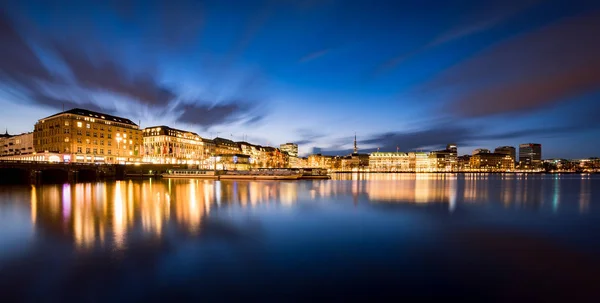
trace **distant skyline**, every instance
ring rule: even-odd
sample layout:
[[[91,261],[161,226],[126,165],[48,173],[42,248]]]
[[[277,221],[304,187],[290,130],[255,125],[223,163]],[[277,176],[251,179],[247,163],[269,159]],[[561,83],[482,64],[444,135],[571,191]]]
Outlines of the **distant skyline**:
[[[32,131],[36,120],[76,106],[129,118],[142,126],[162,125],[192,131],[209,138],[219,137],[273,146],[288,142],[298,143],[301,156],[310,153],[316,146],[325,154],[351,154],[356,131],[359,152],[428,150],[443,149],[447,143],[457,143],[461,156],[479,148],[493,148],[530,142],[543,144],[543,158],[585,158],[600,155],[600,25],[600,2],[596,1],[361,1],[322,0],[208,1],[76,1],[68,2],[4,0],[0,18],[0,40],[3,48],[0,58],[0,131],[11,134]]]

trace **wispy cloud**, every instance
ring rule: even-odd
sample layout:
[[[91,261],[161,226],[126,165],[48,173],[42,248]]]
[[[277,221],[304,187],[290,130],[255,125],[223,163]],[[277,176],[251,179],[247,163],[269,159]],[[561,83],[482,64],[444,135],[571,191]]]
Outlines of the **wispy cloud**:
[[[465,92],[453,100],[444,110],[460,116],[475,117],[509,113],[523,113],[542,108],[588,93],[600,90],[600,50],[600,11],[566,19],[541,29],[518,37],[497,45],[464,62],[453,67],[427,85],[431,89],[443,90],[461,88]]]
[[[325,49],[310,53],[300,58],[299,62],[304,63],[314,60],[323,56],[329,53],[332,50],[329,48]]]

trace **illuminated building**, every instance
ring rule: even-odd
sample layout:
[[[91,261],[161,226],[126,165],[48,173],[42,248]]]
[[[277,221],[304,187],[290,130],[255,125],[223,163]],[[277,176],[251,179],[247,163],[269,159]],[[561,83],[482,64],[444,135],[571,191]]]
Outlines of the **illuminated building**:
[[[542,148],[541,144],[531,143],[524,144],[519,144],[519,161],[520,167],[526,169],[531,168],[535,168],[539,167],[541,163],[542,153]]]
[[[488,149],[482,148],[478,148],[473,151],[473,155],[479,154],[490,153],[490,150]]]
[[[372,152],[369,157],[369,169],[377,171],[390,171],[394,172],[396,171],[400,172],[401,171],[405,172],[410,171],[410,163],[408,154],[403,152]]]
[[[193,132],[185,131],[164,126],[147,127],[143,131],[143,162],[175,164],[200,164],[208,159],[209,155],[205,153],[204,143],[199,135]]]
[[[290,156],[294,157],[298,157],[298,145],[294,143],[286,143],[280,145],[280,150],[283,152],[287,152]]]
[[[16,156],[30,154],[34,152],[33,143],[33,133],[31,132],[18,135],[9,135],[6,130],[6,134],[0,135],[0,156],[4,157],[9,156]],[[16,157],[16,159],[20,159],[23,157]]]
[[[457,157],[457,169],[460,171],[470,171],[471,169],[470,161],[471,157],[470,155],[465,155]]]
[[[516,161],[516,150],[514,147],[510,146],[504,146],[500,147],[497,147],[494,152],[494,153],[508,155],[512,157],[513,161],[517,162]]]
[[[514,170],[514,161],[510,155],[501,154],[495,153],[481,153],[475,154],[470,158],[470,166],[471,170],[478,171],[488,172]]]
[[[82,109],[76,108],[41,119],[36,123],[33,136],[34,150],[38,153],[53,153],[57,155],[55,161],[74,162],[119,163],[139,162],[141,160],[142,132],[137,125],[128,119]]]
[[[423,152],[410,152],[408,153],[409,159],[409,166],[411,171],[416,172],[425,172],[429,171],[429,166],[430,168],[429,161],[429,157],[427,153]]]
[[[338,157],[331,156],[318,154],[308,155],[308,166],[314,168],[336,169],[341,167],[341,159]]]

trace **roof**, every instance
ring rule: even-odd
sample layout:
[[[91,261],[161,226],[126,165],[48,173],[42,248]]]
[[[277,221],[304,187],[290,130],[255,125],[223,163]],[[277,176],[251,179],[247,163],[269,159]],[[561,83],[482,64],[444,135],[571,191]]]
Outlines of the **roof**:
[[[144,128],[144,130],[146,129],[159,128],[164,129],[168,129],[185,133],[189,133],[194,135],[200,137],[197,133],[189,131],[183,130],[178,129],[163,125],[156,125],[158,126],[153,126]]]
[[[76,115],[85,116],[102,119],[131,125],[138,126],[129,119],[111,115],[92,111],[85,109],[75,108],[70,110],[64,111],[47,117],[43,119],[51,118],[63,114],[67,114],[67,113]]]
[[[7,130],[6,128],[5,134],[0,134],[0,138],[9,138],[13,136],[11,135],[9,135],[7,131]]]

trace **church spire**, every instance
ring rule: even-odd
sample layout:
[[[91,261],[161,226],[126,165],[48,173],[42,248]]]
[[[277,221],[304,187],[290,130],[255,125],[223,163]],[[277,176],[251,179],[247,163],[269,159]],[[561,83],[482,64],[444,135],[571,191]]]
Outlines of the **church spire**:
[[[355,131],[354,146],[354,154],[357,154],[358,153],[357,142],[356,132]]]

